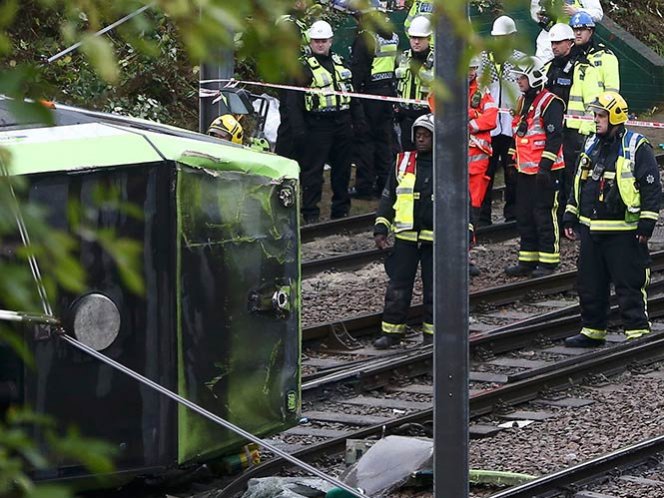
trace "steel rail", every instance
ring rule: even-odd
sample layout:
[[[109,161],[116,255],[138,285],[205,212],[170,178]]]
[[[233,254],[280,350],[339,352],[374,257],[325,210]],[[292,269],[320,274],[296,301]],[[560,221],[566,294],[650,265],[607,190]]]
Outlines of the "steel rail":
[[[558,370],[546,372],[512,384],[508,384],[470,396],[470,411],[473,418],[490,413],[496,406],[520,404],[535,399],[542,390],[558,390],[566,388],[581,381],[590,374],[602,374],[611,375],[625,370],[630,363],[637,362],[650,363],[664,359],[664,333],[653,333],[650,337],[628,342],[603,350],[605,354],[585,360],[580,357],[575,363]],[[297,458],[309,460],[344,451],[346,439],[363,439],[389,432],[405,424],[425,422],[432,419],[433,409],[429,408],[412,414],[359,430],[349,434],[298,450],[291,455]],[[221,496],[232,497],[243,491],[247,481],[251,478],[273,475],[280,471],[286,464],[282,459],[274,458],[252,469],[230,483],[221,492]]]
[[[345,368],[312,378],[303,378],[302,393],[316,392],[324,387],[328,388],[339,383],[351,383],[362,386],[363,390],[370,390],[388,385],[392,377],[401,372],[412,377],[423,374],[430,370],[433,354],[432,348],[427,346],[402,352],[397,356],[382,357],[359,364],[354,362]],[[580,316],[574,315],[556,319],[545,323],[538,323],[510,330],[490,331],[470,336],[469,344],[471,355],[481,347],[495,353],[502,353],[525,347],[544,338],[548,340],[558,340],[577,333],[581,326]],[[552,365],[508,375],[508,382],[515,382],[559,368],[568,363],[577,362],[577,357],[552,363]],[[654,318],[664,316],[664,295],[648,300],[649,317]],[[610,320],[619,319],[619,308],[615,304],[610,311]],[[584,358],[603,355],[603,349],[587,353]],[[664,281],[660,281],[659,288],[664,287]],[[571,311],[577,306],[570,306]]]
[[[569,271],[535,279],[523,280],[508,284],[475,291],[470,294],[470,306],[485,305],[501,305],[508,304],[524,299],[533,294],[549,295],[571,290],[575,287],[577,271]],[[312,325],[303,329],[303,341],[312,341],[325,339],[332,329],[339,327],[345,330],[353,336],[369,335],[379,329],[382,316],[382,312],[362,315],[345,320]],[[652,262],[651,271],[656,272],[664,270],[664,251],[658,251],[651,254]],[[410,311],[410,317],[411,323],[417,323],[421,318],[423,311],[423,305],[414,305]]]
[[[389,250],[383,251],[376,249],[368,249],[370,250],[357,251],[324,258],[307,260],[302,263],[302,274],[305,278],[328,270],[343,271],[358,268],[373,262],[381,261],[389,254]],[[512,239],[517,237],[516,222],[505,223],[482,227],[476,230],[476,236],[481,243],[497,243]]]
[[[551,497],[550,493],[557,490],[561,491],[568,490],[571,485],[576,485],[582,482],[587,482],[599,477],[619,467],[621,468],[632,467],[656,455],[664,452],[664,436],[658,436],[615,451],[563,470],[546,475],[527,483],[513,487],[490,496],[490,498],[535,498],[544,494]]]

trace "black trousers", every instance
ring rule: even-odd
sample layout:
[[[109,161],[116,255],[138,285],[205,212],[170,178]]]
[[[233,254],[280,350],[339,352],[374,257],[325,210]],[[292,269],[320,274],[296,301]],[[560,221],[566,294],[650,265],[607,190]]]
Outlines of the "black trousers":
[[[324,166],[327,161],[331,167],[331,186],[333,194],[332,200],[331,217],[336,218],[347,216],[350,208],[350,198],[348,192],[351,166],[353,137],[350,112],[340,112],[318,115],[310,112],[306,117],[307,132],[303,143],[299,145],[297,157],[301,169],[300,178],[302,189],[302,204],[301,211],[305,220],[319,217],[320,211],[318,204],[321,199]]]
[[[373,193],[381,194],[387,179],[388,174],[393,163],[392,144],[393,131],[392,127],[393,115],[392,103],[372,100],[364,100],[363,106],[369,130],[368,136],[362,136],[355,137],[354,153],[356,166],[356,180],[355,185],[357,192],[363,195],[369,195]]]
[[[564,128],[563,135],[563,156],[565,164],[564,173],[560,179],[560,188],[558,214],[559,224],[562,226],[561,222],[570,193],[574,183],[574,178],[576,170],[576,165],[581,151],[585,142],[586,136],[579,134],[576,129]]]
[[[517,196],[516,207],[517,229],[520,236],[520,242],[519,263],[528,266],[536,266],[538,263],[545,267],[555,268],[559,262],[559,229],[556,215],[557,205],[557,181],[561,175],[560,170],[551,173],[555,183],[547,188],[540,188],[537,183],[537,175],[529,175],[522,173],[518,173],[517,180]]]
[[[385,263],[386,271],[390,279],[385,297],[385,305],[383,313],[383,332],[400,332],[399,327],[395,331],[393,326],[405,325],[408,317],[414,283],[418,266],[421,262],[421,272],[423,285],[424,323],[429,325],[433,324],[433,285],[432,281],[433,265],[433,245],[429,243],[415,243],[396,239],[392,252],[388,257]]]
[[[510,220],[516,218],[516,168],[507,168],[512,158],[507,154],[513,139],[514,138],[506,135],[497,135],[492,138],[492,146],[493,152],[489,162],[489,166],[487,174],[491,179],[479,215],[479,220],[488,224],[491,222],[492,200],[491,193],[496,172],[502,167],[504,173],[505,189],[503,215],[506,220]]]
[[[609,310],[610,282],[614,284],[622,321],[626,331],[644,329],[649,329],[646,288],[649,282],[650,272],[650,257],[647,245],[638,243],[634,231],[609,234],[591,234],[589,228],[579,224],[578,232],[580,241],[580,251],[578,261],[578,293],[580,302],[582,323],[585,328],[601,331],[606,330]]]

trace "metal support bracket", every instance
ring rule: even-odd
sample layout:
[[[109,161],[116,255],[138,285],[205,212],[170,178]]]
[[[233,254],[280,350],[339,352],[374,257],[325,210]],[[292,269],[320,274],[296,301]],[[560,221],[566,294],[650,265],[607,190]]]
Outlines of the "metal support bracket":
[[[327,337],[321,342],[328,350],[338,350],[343,351],[356,350],[361,348],[362,344],[349,333],[343,323],[337,322],[329,326]]]

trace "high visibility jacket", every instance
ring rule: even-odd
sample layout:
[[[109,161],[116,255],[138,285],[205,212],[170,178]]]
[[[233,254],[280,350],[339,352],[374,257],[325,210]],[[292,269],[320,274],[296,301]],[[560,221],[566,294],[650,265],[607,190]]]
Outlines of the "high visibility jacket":
[[[611,91],[620,92],[619,61],[612,51],[600,43],[593,47],[588,54],[588,58],[590,62],[596,69],[598,82],[600,87],[600,93],[606,91]]]
[[[431,49],[423,64],[418,68],[413,59],[412,50],[409,49],[402,53],[398,60],[398,65],[395,71],[395,76],[397,80],[397,92],[400,97],[408,99],[412,99],[425,100],[429,94],[431,85],[434,79],[434,53]],[[402,106],[407,108],[416,109],[426,108],[426,106],[421,106],[410,104]]]
[[[640,221],[653,227],[646,230],[651,232],[658,218],[661,195],[659,172],[653,155],[651,160],[641,164],[636,161],[637,153],[648,141],[643,135],[625,130],[622,137],[618,137],[619,144],[615,164],[613,158],[600,149],[600,137],[594,136],[588,139],[580,156],[575,178],[573,191],[566,207],[565,221],[576,219],[594,232],[608,232],[638,230]]]
[[[351,80],[352,74],[350,70],[344,66],[342,59],[336,54],[331,55],[334,66],[334,73],[329,72],[326,68],[322,66],[314,56],[307,57],[305,61],[312,74],[312,79],[310,87],[322,90],[352,92],[353,89]],[[342,111],[350,109],[350,96],[345,96],[329,95],[313,93],[305,93],[305,109],[310,112],[319,112]]]
[[[471,175],[485,172],[486,160],[492,155],[491,138],[491,132],[496,126],[496,120],[498,112],[497,106],[490,93],[479,88],[476,77],[469,84],[469,101],[468,108],[469,130],[469,145],[468,168]]]
[[[387,233],[390,229],[394,231],[396,238],[412,242],[433,242],[433,176],[432,155],[428,156],[425,163],[428,167],[417,169],[418,153],[414,151],[409,151],[398,154],[395,167],[389,178],[378,209],[373,233]]]
[[[373,38],[375,47],[374,56],[371,69],[371,81],[375,82],[393,79],[396,66],[397,55],[399,42],[399,37],[395,32],[390,39],[385,38],[377,33],[373,32],[371,34]]]
[[[593,102],[601,92],[601,87],[598,81],[597,72],[587,59],[586,58],[573,60],[573,69],[569,75],[572,80],[568,99],[566,103],[566,114],[572,117],[566,119],[565,125],[567,128],[579,130],[580,133],[585,134],[593,133],[595,129],[594,122],[592,121],[593,113],[587,109],[589,104]],[[551,67],[551,61],[544,66],[544,71],[548,74]],[[589,118],[589,120],[574,119],[574,116],[583,116]],[[559,76],[559,80],[564,79]],[[569,84],[569,80],[565,81]]]
[[[554,161],[550,171],[560,170],[565,166],[561,146],[557,154],[544,150],[547,138],[543,120],[543,114],[552,101],[559,98],[544,88],[538,93],[525,116],[522,116],[522,108],[524,104],[524,97],[520,98],[517,105],[517,112],[513,121],[513,127],[515,143],[515,157],[518,171],[525,174],[537,174],[542,156]],[[521,122],[525,118],[526,126],[525,132],[518,132]]]
[[[423,16],[431,18],[433,11],[433,0],[415,0],[411,6],[404,23],[406,33],[411,24],[413,19],[419,16]]]

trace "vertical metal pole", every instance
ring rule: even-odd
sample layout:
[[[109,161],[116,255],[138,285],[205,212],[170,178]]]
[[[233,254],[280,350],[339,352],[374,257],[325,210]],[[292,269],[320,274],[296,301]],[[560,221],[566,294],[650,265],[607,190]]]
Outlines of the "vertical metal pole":
[[[221,49],[215,56],[219,58],[217,63],[207,62],[201,64],[199,81],[218,79],[229,79],[233,77],[234,69],[234,54],[232,49]],[[217,118],[221,113],[221,103],[212,104],[213,98],[199,98],[199,133],[205,133],[213,119]],[[219,89],[224,84],[218,83],[205,84],[209,88]]]
[[[469,492],[468,473],[468,354],[468,242],[469,202],[467,156],[468,129],[467,118],[468,97],[467,70],[459,70],[465,42],[458,37],[450,19],[442,9],[438,9],[438,22],[435,35],[435,70],[437,79],[448,89],[451,98],[443,102],[438,94],[436,101],[434,159],[434,329],[434,497],[439,498],[466,498]],[[459,18],[467,18],[468,2],[449,2],[446,9],[459,8]]]

